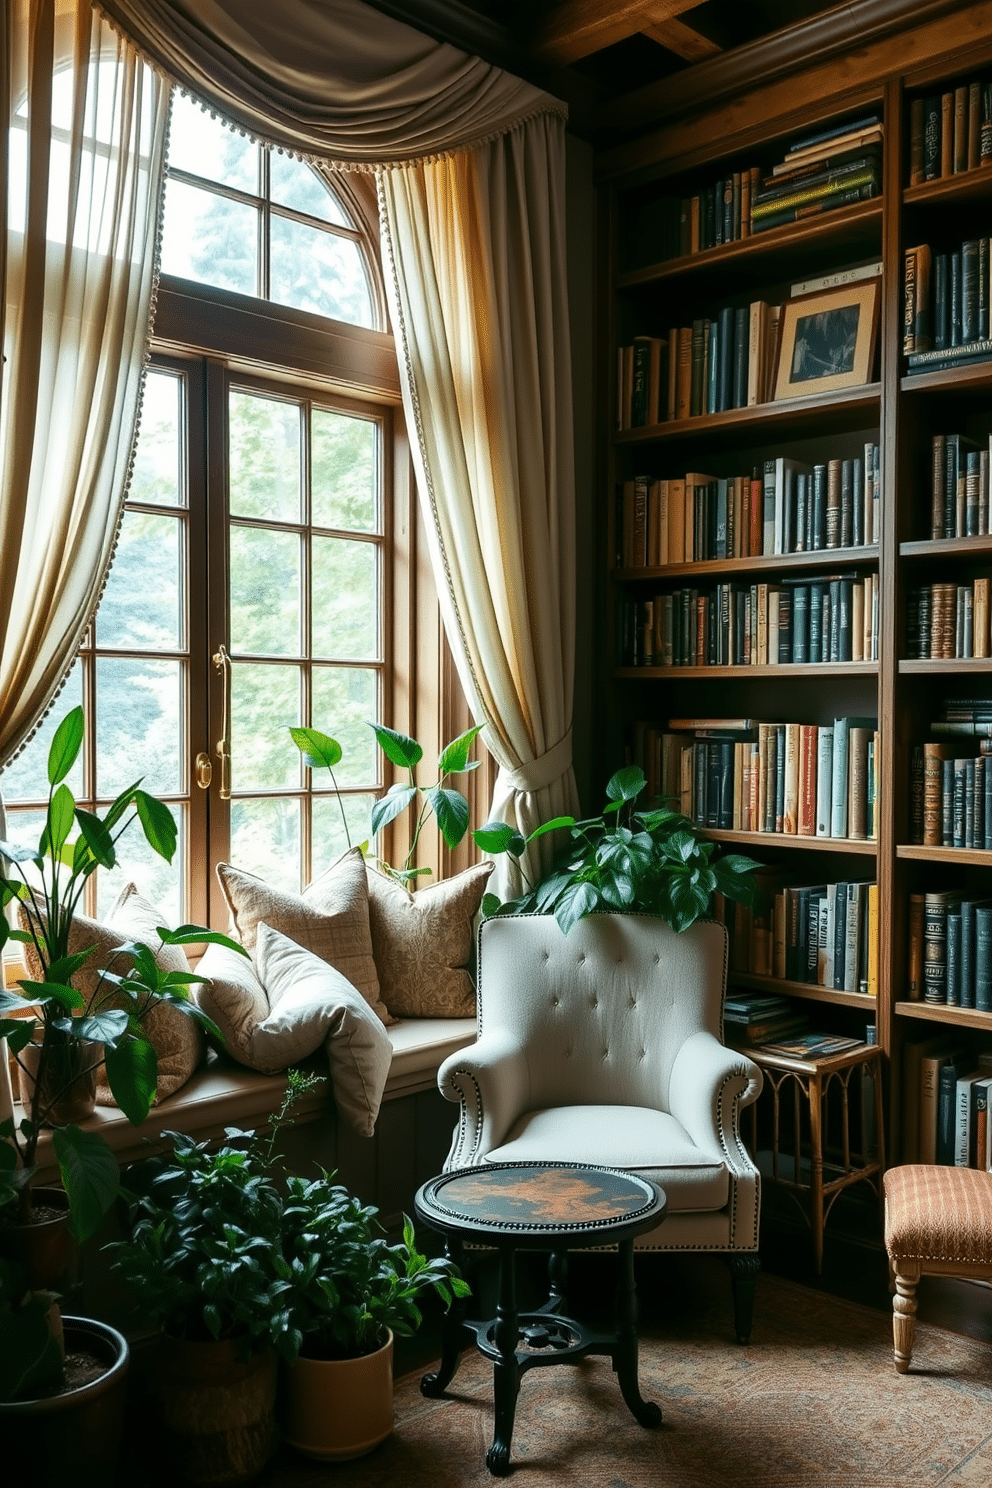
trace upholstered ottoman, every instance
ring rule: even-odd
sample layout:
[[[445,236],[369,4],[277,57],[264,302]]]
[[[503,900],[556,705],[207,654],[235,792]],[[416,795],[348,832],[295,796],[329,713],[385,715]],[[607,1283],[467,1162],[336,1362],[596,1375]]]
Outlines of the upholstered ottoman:
[[[992,1174],[971,1168],[928,1165],[905,1165],[890,1169],[884,1176],[885,1218],[885,1241],[895,1288],[893,1303],[894,1364],[898,1373],[909,1371],[915,1329],[916,1289],[921,1275],[992,1277]]]

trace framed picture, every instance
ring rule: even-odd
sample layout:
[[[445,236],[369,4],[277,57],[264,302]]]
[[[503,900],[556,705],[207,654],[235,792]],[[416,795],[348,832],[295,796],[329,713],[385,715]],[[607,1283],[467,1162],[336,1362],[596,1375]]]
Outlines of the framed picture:
[[[879,316],[879,277],[873,278],[785,301],[781,311],[777,365],[773,399],[777,401],[806,394],[827,393],[864,385],[871,379]]]

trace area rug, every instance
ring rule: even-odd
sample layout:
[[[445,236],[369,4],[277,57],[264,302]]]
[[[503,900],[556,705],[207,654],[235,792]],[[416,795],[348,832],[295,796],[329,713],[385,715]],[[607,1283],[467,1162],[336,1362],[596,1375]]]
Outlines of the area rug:
[[[655,1431],[639,1428],[623,1404],[607,1358],[591,1357],[572,1365],[530,1369],[521,1383],[512,1448],[512,1477],[524,1488],[721,1488],[737,1484],[760,1488],[988,1488],[992,1481],[992,1347],[921,1323],[910,1375],[897,1376],[892,1363],[890,1319],[885,1314],[767,1275],[761,1276],[753,1342],[742,1348],[731,1337],[728,1277],[717,1272],[709,1300],[691,1307],[653,1295],[642,1308],[640,1377],[642,1394],[662,1406],[663,1424]],[[354,1488],[457,1488],[494,1483],[483,1460],[492,1439],[491,1367],[474,1350],[466,1354],[445,1398],[431,1402],[419,1394],[420,1370],[397,1381],[395,1434],[364,1460],[329,1469],[284,1458],[263,1477],[266,1484],[297,1488],[337,1481]]]

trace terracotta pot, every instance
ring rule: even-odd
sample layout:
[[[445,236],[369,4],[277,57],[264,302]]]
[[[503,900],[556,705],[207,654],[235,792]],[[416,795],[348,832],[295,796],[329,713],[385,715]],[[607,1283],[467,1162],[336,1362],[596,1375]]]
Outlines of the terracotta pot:
[[[97,1072],[102,1053],[102,1045],[87,1041],[71,1041],[64,1045],[55,1045],[49,1050],[41,1093],[40,1117],[44,1126],[61,1126],[76,1123],[91,1115],[95,1109]],[[20,1098],[26,1112],[31,1110],[42,1044],[30,1043],[21,1051],[18,1080]]]
[[[162,1335],[158,1389],[164,1453],[170,1474],[189,1483],[201,1485],[232,1485],[250,1482],[265,1466],[273,1450],[276,1364],[272,1350],[241,1356],[234,1340],[196,1342]]]
[[[74,1243],[69,1232],[68,1197],[63,1189],[39,1186],[32,1188],[32,1202],[40,1210],[60,1211],[30,1224],[11,1224],[0,1227],[0,1255],[26,1267],[30,1289],[35,1290],[57,1290],[69,1267]]]
[[[72,1484],[74,1488],[106,1488],[117,1483],[125,1414],[126,1382],[130,1359],[128,1343],[121,1333],[100,1321],[68,1316],[62,1319],[67,1354],[81,1349],[98,1357],[105,1365],[105,1372],[98,1378],[64,1393],[35,1400],[0,1403],[0,1435],[3,1441],[4,1480],[23,1488],[51,1488],[55,1484]]]
[[[366,1455],[390,1435],[393,1429],[393,1336],[390,1331],[385,1344],[375,1352],[354,1359],[324,1360],[301,1357],[287,1372],[285,1439],[300,1453],[322,1461],[343,1461]]]

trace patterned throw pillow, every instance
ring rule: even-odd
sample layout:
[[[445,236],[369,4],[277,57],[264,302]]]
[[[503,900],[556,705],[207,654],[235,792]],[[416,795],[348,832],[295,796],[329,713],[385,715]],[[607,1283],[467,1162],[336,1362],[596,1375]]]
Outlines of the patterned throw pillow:
[[[231,933],[249,952],[255,947],[258,926],[262,921],[338,970],[364,997],[385,1025],[394,1021],[381,998],[370,934],[368,896],[364,860],[358,848],[347,852],[301,894],[272,887],[254,875],[221,862],[215,870],[231,911]]]
[[[476,1012],[475,986],[471,970],[475,921],[493,864],[486,862],[411,894],[403,885],[371,868],[367,868],[372,945],[383,1001],[395,1017],[470,1017]]]

